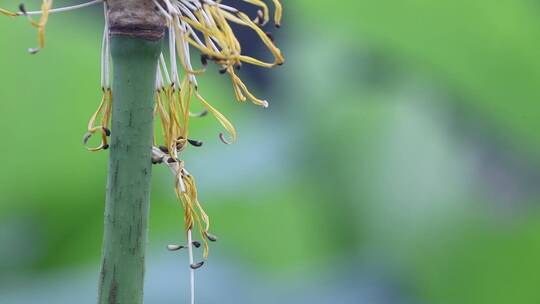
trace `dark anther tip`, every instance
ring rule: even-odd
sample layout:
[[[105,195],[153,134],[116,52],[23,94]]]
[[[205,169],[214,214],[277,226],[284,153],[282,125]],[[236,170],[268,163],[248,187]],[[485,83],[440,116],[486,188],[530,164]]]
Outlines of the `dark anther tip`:
[[[192,245],[196,248],[199,248],[201,245],[202,244],[198,241],[192,241]]]
[[[194,270],[195,270],[203,266],[204,265],[204,261],[200,261],[202,262],[195,263],[190,265],[190,268]]]
[[[224,134],[223,133],[219,133],[219,138],[223,143],[228,145],[233,143],[230,142],[226,139]]]
[[[90,132],[88,132],[84,134],[83,139],[83,143],[85,146],[92,135],[92,133]]]
[[[109,144],[104,144],[106,145],[103,145],[102,149],[105,150],[107,150],[109,148]]]
[[[202,54],[200,58],[201,60],[201,62],[203,66],[207,66],[208,65],[208,61],[210,58],[211,57],[206,54]]]
[[[206,116],[208,114],[208,110],[206,109],[205,109],[200,112],[196,113],[190,113],[190,116],[194,117],[199,118]]]
[[[24,4],[22,3],[20,4],[19,5],[19,11],[25,15],[27,15],[27,12]]]
[[[239,63],[235,65],[235,69],[237,70],[241,70],[242,66],[240,63]]]
[[[181,249],[185,247],[183,245],[169,244],[171,245],[167,245],[167,250],[172,251],[176,251]]]
[[[227,72],[227,68],[221,68],[219,71],[220,74],[225,74]]]
[[[109,129],[105,127],[103,127],[103,131],[104,130],[106,136],[110,136],[111,134],[111,133],[110,129]]]
[[[40,50],[40,48],[29,48],[28,51],[31,55],[37,54]]]
[[[192,145],[196,147],[201,147],[203,144],[203,142],[201,141],[190,139],[188,139],[188,142]]]
[[[274,42],[274,37],[272,33],[271,32],[267,32],[265,33],[268,38],[273,42]]]
[[[169,152],[167,147],[166,147],[162,145],[158,147],[160,148],[159,149],[164,153],[168,153]]]
[[[206,231],[205,234],[208,240],[213,241],[211,242],[216,242],[218,240],[217,236],[214,235]]]
[[[167,161],[169,163],[173,163],[177,161],[173,158],[168,158]]]
[[[282,26],[279,24],[275,24],[276,29],[277,28],[280,28]]]

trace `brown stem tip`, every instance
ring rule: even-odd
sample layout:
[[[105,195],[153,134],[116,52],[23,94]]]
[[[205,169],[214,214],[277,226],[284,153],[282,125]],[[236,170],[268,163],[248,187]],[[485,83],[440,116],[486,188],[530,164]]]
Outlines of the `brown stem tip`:
[[[146,0],[107,0],[108,10],[107,16],[110,31],[110,35],[118,35],[134,37],[152,41],[157,41],[163,37],[165,30],[165,20],[156,9],[152,1]]]

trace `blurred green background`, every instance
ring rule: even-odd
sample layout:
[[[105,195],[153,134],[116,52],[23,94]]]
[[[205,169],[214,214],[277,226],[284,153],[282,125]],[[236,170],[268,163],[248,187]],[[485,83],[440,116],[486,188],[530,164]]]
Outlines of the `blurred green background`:
[[[235,123],[240,137],[237,145],[226,146],[217,141],[219,126],[211,116],[194,122],[192,135],[206,143],[202,149],[189,149],[185,156],[187,166],[197,178],[199,191],[220,241],[212,246],[210,260],[197,274],[199,303],[423,303],[452,304],[539,303],[540,261],[540,102],[540,3],[530,0],[499,1],[475,0],[336,1],[286,0],[283,29],[272,31],[288,62],[275,70],[246,69],[242,72],[256,94],[270,99],[270,109],[236,103],[229,81],[211,70],[199,80],[202,92]],[[0,18],[0,126],[2,133],[0,180],[0,303],[95,303],[101,243],[107,153],[89,153],[80,145],[87,121],[99,103],[99,59],[103,19],[99,6],[72,13],[51,16],[47,32],[47,47],[36,56],[27,55],[26,49],[36,45],[36,34],[25,19]],[[182,211],[173,193],[173,182],[166,168],[156,167],[154,171],[148,257],[146,303],[188,303],[187,255],[166,252],[165,244],[182,241]],[[240,33],[248,52],[267,56],[252,35]],[[0,6],[16,10],[18,2],[5,0]],[[26,3],[29,9],[39,7],[39,1]],[[73,2],[55,1],[55,6]]]

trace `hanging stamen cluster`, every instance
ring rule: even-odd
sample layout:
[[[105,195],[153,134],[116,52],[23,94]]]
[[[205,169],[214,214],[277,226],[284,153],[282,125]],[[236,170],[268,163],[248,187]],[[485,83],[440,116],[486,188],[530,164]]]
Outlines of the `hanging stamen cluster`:
[[[209,233],[209,220],[198,199],[195,182],[192,176],[186,173],[183,162],[178,158],[189,142],[193,145],[194,141],[189,139],[189,118],[195,115],[190,113],[193,98],[199,101],[205,109],[217,119],[230,136],[228,140],[221,132],[219,138],[226,143],[235,142],[237,137],[236,130],[229,120],[208,102],[199,91],[197,76],[203,74],[209,61],[214,61],[220,68],[220,72],[230,74],[236,99],[243,102],[249,99],[255,104],[267,107],[268,102],[254,96],[235,72],[244,62],[268,68],[283,64],[284,60],[279,49],[274,44],[270,36],[261,29],[270,19],[268,6],[262,0],[244,0],[261,8],[253,20],[244,13],[231,6],[225,5],[220,1],[206,0],[152,0],[164,17],[168,28],[170,74],[163,53],[160,57],[156,78],[156,105],[155,112],[160,121],[163,143],[159,150],[156,145],[155,152],[160,151],[164,154],[162,158],[155,154],[158,160],[165,161],[176,177],[176,192],[184,207],[185,229],[190,234],[196,223],[204,244],[204,259],[208,254],[208,241],[216,238]],[[248,27],[255,31],[274,57],[274,62],[267,62],[242,54],[241,45],[231,27],[232,23]],[[202,69],[195,69],[191,61],[190,51],[193,46],[201,52]],[[281,20],[281,5],[279,1],[274,0],[276,11],[274,18],[275,24],[279,27]],[[180,78],[180,70],[184,72]]]
[[[101,133],[101,142],[99,146],[95,147],[87,147],[88,151],[93,151],[105,150],[109,148],[108,139],[111,133],[110,129],[108,127],[110,123],[112,107],[112,93],[110,77],[110,41],[108,33],[109,31],[106,17],[102,42],[101,59],[101,80],[102,98],[98,108],[91,117],[88,123],[88,130],[83,139],[83,144],[86,145],[91,136],[97,133]],[[95,124],[99,117],[101,117],[99,126]],[[106,14],[107,7],[104,4],[104,13]]]
[[[190,144],[194,146],[202,146],[201,142],[188,138],[191,100],[194,94],[194,90],[190,83],[189,77],[184,77],[179,86],[170,79],[178,78],[173,69],[172,78],[169,74],[163,55],[161,55],[157,70],[156,81],[155,106],[154,115],[159,119],[162,138],[164,144],[157,147],[158,136],[154,136],[154,163],[160,163],[165,162],[176,178],[175,191],[182,203],[184,214],[185,232],[191,231],[196,223],[199,229],[204,242],[204,258],[208,256],[208,245],[205,238],[209,233],[209,220],[198,200],[195,182],[193,178],[184,167],[184,162],[179,159],[181,152]]]
[[[110,56],[108,30],[107,20],[105,20],[105,28],[103,38],[101,61],[101,86],[103,93],[99,107],[91,117],[88,123],[88,130],[83,139],[83,143],[86,145],[91,136],[97,133],[101,133],[101,142],[100,146],[88,148],[91,151],[107,150],[109,146],[108,139],[111,132],[109,126],[112,107],[112,94],[110,78]],[[90,6],[95,4],[105,2],[102,0],[94,0],[76,5],[52,9],[53,0],[42,0],[41,11],[27,11],[24,4],[19,5],[19,12],[14,12],[0,8],[0,14],[12,17],[26,16],[33,27],[37,28],[38,32],[38,48],[29,48],[30,54],[35,54],[45,46],[45,29],[48,19],[50,13],[56,13],[74,10]],[[32,17],[34,15],[40,15],[39,21],[35,21]],[[100,120],[100,124],[96,125],[96,120]],[[104,6],[106,15],[106,4]]]
[[[26,16],[30,22],[30,24],[38,30],[38,48],[29,48],[29,53],[33,54],[37,53],[39,50],[45,46],[45,28],[48,20],[49,12],[52,6],[52,0],[43,0],[39,14],[41,15],[40,20],[36,21],[30,16],[36,13],[34,12],[30,13],[26,11],[25,7],[22,3],[19,7],[19,12],[13,12],[0,8],[0,14],[12,17],[22,16]]]
[[[267,107],[269,102],[258,98],[252,94],[244,83],[235,72],[235,68],[240,68],[243,62],[268,68],[285,63],[283,57],[272,40],[272,36],[265,32],[260,28],[269,21],[269,7],[261,0],[243,0],[260,8],[256,17],[252,20],[246,14],[231,6],[221,4],[221,1],[205,0],[162,0],[163,7],[157,0],[153,0],[156,5],[167,19],[169,30],[173,32],[177,41],[178,55],[184,69],[188,73],[193,86],[197,86],[195,76],[203,71],[195,71],[191,65],[189,53],[190,45],[201,52],[201,60],[204,66],[211,60],[221,67],[220,72],[230,74],[236,99],[243,102],[249,99],[255,104]],[[232,29],[231,24],[236,24],[250,28],[255,32],[274,57],[274,62],[267,62],[242,54],[241,45]],[[280,27],[282,10],[279,0],[273,0],[276,11],[274,18],[276,26]]]
[[[172,78],[168,72],[163,55],[161,55],[157,70],[156,81],[155,106],[154,114],[159,120],[164,145],[157,147],[156,135],[154,141],[154,163],[165,163],[172,171],[176,178],[176,183],[175,187],[177,196],[182,202],[184,213],[185,232],[190,232],[196,223],[204,244],[204,259],[208,256],[208,240],[214,240],[209,232],[210,222],[198,199],[195,181],[185,168],[183,161],[179,159],[180,153],[189,145],[197,147],[202,146],[202,142],[188,138],[190,116],[202,116],[198,114],[191,114],[189,110],[193,96],[199,94],[190,84],[189,77],[184,77],[178,89],[171,80],[178,76],[173,69]],[[214,113],[215,109],[206,103],[205,107]]]

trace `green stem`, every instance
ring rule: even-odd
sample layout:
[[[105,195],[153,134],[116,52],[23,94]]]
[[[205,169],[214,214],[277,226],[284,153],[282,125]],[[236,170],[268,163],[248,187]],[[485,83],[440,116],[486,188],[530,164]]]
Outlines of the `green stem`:
[[[153,115],[155,80],[157,61],[161,48],[161,42],[113,35],[111,39],[111,51],[113,63],[113,95],[112,128],[107,189],[105,211],[103,252],[99,290],[98,303],[103,304],[121,303],[126,304],[143,304],[143,292],[145,265],[145,252],[147,240],[147,228],[150,192],[151,168],[151,149],[153,133]]]

